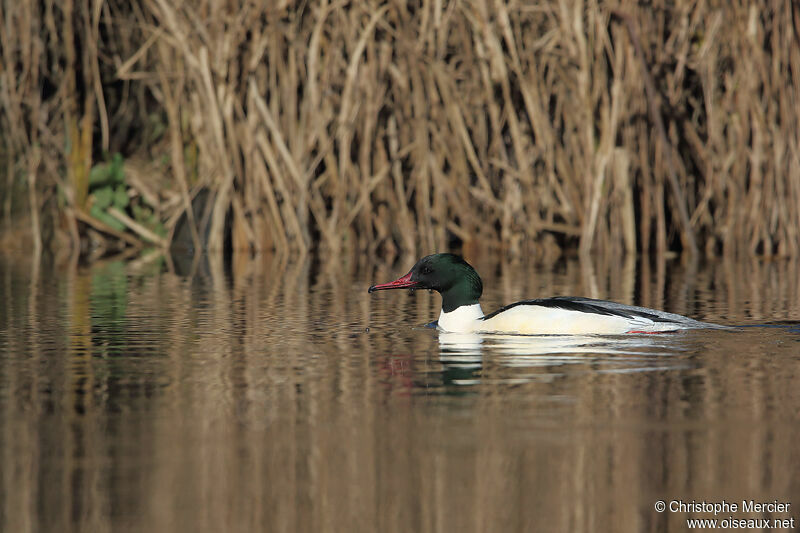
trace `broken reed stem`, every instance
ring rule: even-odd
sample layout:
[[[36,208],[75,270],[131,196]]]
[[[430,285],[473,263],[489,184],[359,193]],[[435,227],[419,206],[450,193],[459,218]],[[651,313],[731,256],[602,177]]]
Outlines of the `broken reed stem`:
[[[119,231],[96,219],[88,214],[75,209],[74,214],[76,219],[101,232],[112,236],[134,247],[141,247],[142,243],[140,240],[125,232]]]
[[[118,220],[135,233],[139,235],[144,240],[163,248],[166,248],[167,244],[166,240],[162,238],[142,225],[138,223],[117,208],[113,207],[108,210],[108,213]]]
[[[371,253],[422,253],[462,243],[487,243],[513,254],[545,254],[545,248],[614,249],[800,255],[800,146],[798,93],[800,64],[795,6],[762,0],[745,5],[676,4],[661,0],[646,8],[631,0],[616,4],[543,2],[535,7],[495,0],[455,3],[424,0],[413,6],[398,0],[372,0],[356,5],[317,0],[301,3],[229,3],[218,0],[94,0],[86,4],[23,1],[8,4],[1,14],[0,129],[6,136],[9,176],[26,174],[37,144],[49,168],[67,168],[68,181],[44,171],[28,176],[29,193],[38,199],[50,197],[57,186],[77,214],[86,206],[88,172],[107,150],[142,159],[166,158],[169,166],[161,183],[148,183],[148,198],[164,221],[175,221],[184,210],[192,220],[190,194],[207,187],[214,202],[210,248],[222,248],[228,220],[233,220],[236,246],[301,254],[318,245],[332,251],[365,250]],[[20,202],[5,200],[5,219]],[[141,233],[130,226],[126,234],[138,243]],[[52,87],[42,102],[41,86]]]

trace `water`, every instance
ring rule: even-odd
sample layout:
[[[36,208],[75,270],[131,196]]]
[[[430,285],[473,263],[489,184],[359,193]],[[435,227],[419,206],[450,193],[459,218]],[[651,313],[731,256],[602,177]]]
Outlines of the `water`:
[[[486,288],[484,310],[527,297],[565,294],[609,298],[747,327],[738,332],[702,331],[664,335],[609,338],[447,336],[423,326],[438,316],[438,297],[425,291],[366,294],[369,284],[403,275],[414,259],[395,265],[371,265],[356,257],[340,262],[235,259],[230,269],[218,261],[186,267],[152,256],[131,262],[107,261],[88,266],[33,266],[20,257],[0,259],[0,531],[198,531],[686,531],[686,518],[711,514],[655,512],[654,502],[772,500],[791,503],[789,513],[733,513],[733,517],[800,518],[800,386],[800,307],[800,277],[793,261],[714,262],[693,267],[677,260],[652,264],[610,258],[589,264],[566,260],[550,266],[477,262]]]

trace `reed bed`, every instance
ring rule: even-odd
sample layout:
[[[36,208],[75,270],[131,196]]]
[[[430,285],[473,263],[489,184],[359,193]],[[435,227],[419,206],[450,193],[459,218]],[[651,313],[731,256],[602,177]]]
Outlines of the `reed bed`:
[[[641,252],[679,250],[713,254],[799,255],[800,249],[800,83],[800,8],[789,2],[639,2],[367,1],[248,2],[140,0],[7,2],[2,3],[0,97],[5,178],[3,210],[7,228],[16,214],[27,210],[37,250],[59,236],[75,244],[107,241],[169,243],[135,218],[129,206],[111,213],[124,228],[115,230],[88,214],[95,200],[89,184],[90,171],[110,152],[125,155],[127,195],[172,230],[182,214],[208,229],[191,233],[195,244],[219,250],[228,238],[236,249],[303,253],[318,245],[329,251],[417,254],[456,245],[500,248],[511,255],[559,253],[563,249]],[[201,189],[212,192],[203,216],[193,211],[192,200]]]

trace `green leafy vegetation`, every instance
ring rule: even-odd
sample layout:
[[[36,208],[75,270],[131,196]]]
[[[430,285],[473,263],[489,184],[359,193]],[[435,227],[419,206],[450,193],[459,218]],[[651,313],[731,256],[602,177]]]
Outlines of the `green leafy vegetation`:
[[[118,231],[123,231],[127,228],[122,222],[108,213],[108,208],[115,207],[123,211],[130,203],[125,185],[124,164],[123,157],[119,154],[114,154],[111,161],[94,165],[89,173],[90,209],[90,215]]]
[[[124,158],[118,153],[113,155],[109,161],[94,165],[89,173],[90,207],[89,212],[91,216],[118,231],[125,231],[128,227],[108,211],[113,208],[131,215],[134,220],[161,237],[165,237],[167,233],[163,224],[156,215],[152,207],[148,205],[141,196],[136,196],[132,203],[131,198],[131,192],[125,182]]]

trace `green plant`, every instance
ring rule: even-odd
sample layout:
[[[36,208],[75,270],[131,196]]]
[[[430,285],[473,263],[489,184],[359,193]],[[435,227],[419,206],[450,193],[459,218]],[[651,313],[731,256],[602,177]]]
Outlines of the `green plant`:
[[[112,157],[110,162],[102,163],[93,166],[89,174],[89,186],[91,203],[90,212],[92,216],[114,229],[120,231],[124,231],[126,226],[107,211],[113,207],[123,211],[130,203],[124,180],[124,161],[122,156],[117,153]]]

